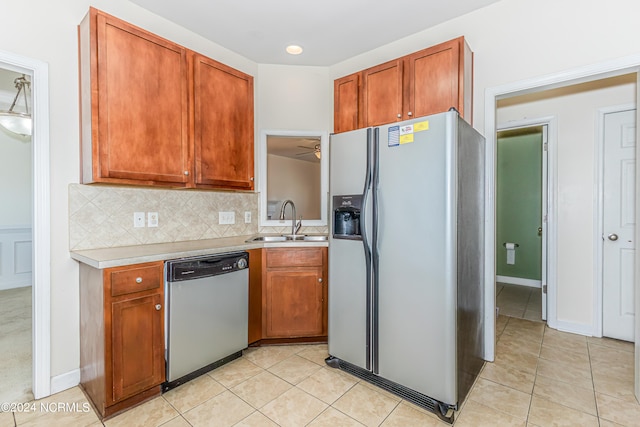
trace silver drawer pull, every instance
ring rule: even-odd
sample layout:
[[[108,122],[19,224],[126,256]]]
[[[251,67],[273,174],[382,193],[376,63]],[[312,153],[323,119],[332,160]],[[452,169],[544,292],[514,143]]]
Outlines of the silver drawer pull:
[[[155,308],[157,311],[161,310],[162,307],[161,304],[157,304],[156,303]]]
[[[318,282],[323,282],[323,279],[322,278],[318,278]]]
[[[138,277],[134,280],[139,284],[142,283],[143,280],[142,277]]]

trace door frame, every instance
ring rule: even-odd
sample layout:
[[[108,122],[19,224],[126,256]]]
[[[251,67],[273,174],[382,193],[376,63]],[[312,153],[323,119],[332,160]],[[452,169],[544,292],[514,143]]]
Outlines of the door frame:
[[[543,152],[543,161],[542,172],[543,176],[542,195],[542,208],[546,215],[546,220],[542,224],[543,230],[542,243],[541,274],[542,288],[546,283],[547,287],[546,299],[543,292],[543,297],[542,318],[551,326],[557,323],[556,301],[557,255],[557,166],[557,121],[555,116],[545,116],[543,117],[512,121],[497,125],[496,130],[496,151],[497,149],[497,133],[501,131],[533,127],[546,127],[546,136],[543,129],[543,144],[547,143],[546,156]],[[496,230],[494,224],[494,240]]]
[[[51,395],[51,334],[50,325],[51,321],[50,310],[50,196],[49,111],[49,72],[47,63],[0,50],[0,67],[14,71],[31,75],[33,128],[32,141],[33,207],[33,250],[32,327],[32,368],[33,382],[32,391],[36,399]]]
[[[596,143],[595,162],[597,169],[596,173],[597,195],[595,202],[596,222],[595,220],[594,238],[597,243],[594,250],[595,280],[593,335],[597,337],[603,337],[603,292],[604,282],[603,278],[604,266],[603,260],[604,242],[603,238],[604,234],[604,227],[603,223],[604,215],[604,148],[605,150],[604,122],[606,114],[615,113],[629,110],[636,109],[636,103],[630,103],[628,104],[618,105],[600,108],[597,111],[597,115],[596,130],[597,134]],[[638,287],[638,281],[636,280],[635,288],[637,293]],[[638,215],[636,212],[636,224],[638,224]],[[637,254],[635,258],[636,264],[638,261]],[[639,306],[636,304],[636,314]],[[638,182],[636,177],[636,189]]]
[[[632,73],[638,74],[640,70],[640,53],[620,58],[579,67],[559,72],[486,88],[484,103],[485,122],[484,131],[486,142],[485,177],[485,290],[484,300],[485,306],[484,356],[486,361],[495,361],[495,329],[496,325],[495,306],[495,166],[496,144],[496,108],[498,100],[531,93]],[[636,316],[636,395],[640,395],[640,337],[638,337],[640,316]],[[636,311],[640,313],[640,273],[640,261],[636,258]],[[640,216],[640,201],[636,201],[636,216]],[[636,180],[637,188],[640,188],[640,174],[637,174]],[[636,230],[636,236],[640,235],[640,231]],[[635,256],[640,258],[640,250]],[[638,85],[638,92],[640,97],[640,85]]]

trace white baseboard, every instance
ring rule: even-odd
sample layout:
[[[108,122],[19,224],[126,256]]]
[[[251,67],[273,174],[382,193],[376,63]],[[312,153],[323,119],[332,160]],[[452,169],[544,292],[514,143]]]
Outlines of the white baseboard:
[[[52,395],[71,388],[78,385],[80,382],[80,369],[76,369],[66,373],[51,377],[51,383],[50,390]]]
[[[496,276],[496,282],[525,286],[531,287],[535,287],[540,288],[541,286],[541,281],[537,280],[527,279],[514,277],[504,276]]]
[[[558,320],[555,325],[557,330],[564,332],[567,332],[587,336],[593,336],[593,324],[582,324],[564,321]]]

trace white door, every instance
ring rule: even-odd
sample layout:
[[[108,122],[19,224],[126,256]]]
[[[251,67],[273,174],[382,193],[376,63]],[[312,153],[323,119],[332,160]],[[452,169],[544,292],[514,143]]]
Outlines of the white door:
[[[634,342],[634,309],[635,225],[635,174],[636,114],[635,109],[605,114],[604,121],[604,176],[603,191],[604,195],[603,222],[603,336]]]

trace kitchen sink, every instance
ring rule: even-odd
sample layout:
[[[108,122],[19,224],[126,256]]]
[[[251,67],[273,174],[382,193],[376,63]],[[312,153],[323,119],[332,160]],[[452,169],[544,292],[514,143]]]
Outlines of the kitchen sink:
[[[247,243],[254,242],[278,242],[285,241],[288,239],[284,236],[255,236],[246,240]]]
[[[303,239],[305,241],[326,241],[328,240],[328,236],[326,235],[305,235]]]
[[[325,235],[296,235],[264,236],[255,236],[250,238],[246,240],[247,243],[260,242],[275,242],[298,241],[327,241],[328,237]]]

